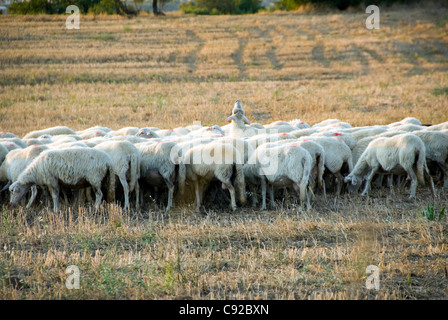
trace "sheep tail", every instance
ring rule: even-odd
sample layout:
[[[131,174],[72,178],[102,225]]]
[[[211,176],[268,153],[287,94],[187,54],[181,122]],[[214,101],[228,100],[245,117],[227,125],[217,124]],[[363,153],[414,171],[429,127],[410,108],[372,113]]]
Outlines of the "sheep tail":
[[[304,157],[303,162],[302,160],[303,168],[303,173],[302,178],[300,182],[300,185],[306,188],[307,184],[308,186],[310,176],[311,174],[311,166],[312,162],[310,157]]]
[[[236,178],[235,180],[238,187],[239,199],[241,204],[245,204],[246,202],[246,190],[244,174],[243,168],[243,164],[237,163],[235,163]]]
[[[111,203],[115,202],[115,179],[115,174],[111,165],[108,165],[107,178],[108,185],[107,186],[107,201]]]
[[[424,151],[425,150],[419,150],[417,151],[418,153],[417,168],[416,173],[418,181],[422,186],[425,186],[425,178],[424,176],[426,164],[426,155]]]

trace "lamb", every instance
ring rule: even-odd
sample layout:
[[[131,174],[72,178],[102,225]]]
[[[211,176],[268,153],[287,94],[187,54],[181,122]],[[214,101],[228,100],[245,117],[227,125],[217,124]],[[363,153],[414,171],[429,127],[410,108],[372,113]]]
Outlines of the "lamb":
[[[418,131],[413,133],[420,138],[423,142],[425,146],[426,156],[427,162],[435,162],[439,166],[442,171],[443,175],[443,188],[448,188],[448,134],[440,132],[434,131]]]
[[[222,182],[222,188],[227,188],[230,193],[231,202],[230,206],[233,211],[237,210],[235,192],[235,186],[238,191],[239,196],[239,200],[243,205],[246,201],[244,173],[243,172],[243,157],[232,145],[227,143],[214,142],[207,144],[199,145],[192,148],[187,151],[181,160],[186,166],[185,176],[182,180],[188,180],[194,182],[195,194],[195,200],[196,210],[199,211],[201,206],[204,192],[208,184],[215,178]],[[233,176],[235,171],[235,185],[232,184]],[[183,195],[183,187],[180,194]]]
[[[270,147],[264,145],[257,148],[248,163],[244,165],[244,174],[251,183],[251,185],[257,184],[257,180],[261,182],[262,196],[262,203],[261,210],[266,210],[266,184],[269,183],[269,190],[272,209],[274,206],[274,200],[273,187],[283,187],[292,186],[299,193],[301,206],[306,202],[308,211],[310,207],[309,197],[307,193],[307,189],[311,170],[312,160],[311,156],[308,151],[301,147],[296,145],[281,145]]]
[[[29,166],[22,172],[14,183],[10,186],[11,198],[10,202],[14,207],[23,197],[32,185],[47,186],[53,199],[53,209],[56,213],[59,209],[59,194],[60,184],[73,188],[92,187],[96,195],[95,208],[98,210],[102,200],[103,194],[101,190],[102,183],[105,178],[108,178],[108,200],[113,202],[115,195],[115,176],[113,169],[112,161],[109,155],[100,150],[83,148],[71,148],[73,149],[55,150],[46,150],[33,160]]]
[[[433,182],[426,164],[426,157],[425,146],[423,142],[420,138],[413,134],[408,133],[388,138],[378,138],[370,142],[368,146],[361,156],[355,167],[343,181],[350,182],[355,185],[362,181],[363,177],[367,172],[366,185],[361,195],[366,196],[369,192],[372,178],[380,169],[386,172],[400,175],[406,172],[411,178],[410,199],[415,198],[416,187],[418,183],[425,185],[425,177],[429,180],[429,184],[433,197],[435,197],[434,187]],[[393,187],[391,181],[388,182],[391,189],[391,193],[393,193]],[[412,168],[416,164],[416,172]]]
[[[178,166],[179,186],[180,190],[183,190],[184,182],[183,177],[185,177],[185,166],[183,162],[180,162],[172,149],[176,150],[178,147],[176,143],[167,141],[159,141],[155,143],[145,144],[139,144],[138,147],[141,159],[140,166],[140,176],[142,181],[154,187],[167,186],[168,188],[168,201],[165,210],[167,213],[173,205],[174,194],[176,175],[176,166]]]
[[[23,138],[24,139],[38,138],[39,137],[46,134],[54,136],[56,135],[69,134],[76,134],[76,132],[69,128],[65,126],[57,126],[55,127],[48,128],[46,129],[33,131],[26,134]]]
[[[140,155],[139,151],[132,143],[125,141],[108,141],[99,144],[93,148],[106,152],[111,157],[112,161],[113,169],[119,180],[123,188],[125,204],[124,205],[125,210],[130,210],[129,195],[131,193],[135,190],[136,198],[136,209],[139,210],[139,189],[140,191],[138,180],[140,177]]]

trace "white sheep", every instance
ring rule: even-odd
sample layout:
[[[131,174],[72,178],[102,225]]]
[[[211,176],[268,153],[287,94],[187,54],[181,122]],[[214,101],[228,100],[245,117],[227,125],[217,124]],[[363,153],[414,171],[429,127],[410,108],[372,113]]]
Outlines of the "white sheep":
[[[304,129],[312,127],[307,123],[299,119],[295,119],[288,122],[290,125],[296,129]]]
[[[434,162],[439,166],[442,171],[443,175],[443,187],[446,188],[448,187],[448,135],[442,132],[432,131],[417,131],[412,133],[420,138],[423,142],[425,146],[426,156],[427,161]]]
[[[241,138],[250,137],[255,135],[259,133],[259,130],[250,126],[248,126],[244,123],[250,124],[250,122],[243,114],[239,112],[235,114],[230,116],[226,119],[226,122],[231,122],[230,124],[229,131],[229,135],[237,138]]]
[[[28,191],[32,185],[47,186],[53,199],[53,209],[56,213],[59,208],[59,192],[61,184],[73,188],[92,187],[96,195],[95,208],[99,209],[103,195],[101,188],[103,180],[107,177],[108,181],[107,187],[108,193],[108,200],[113,202],[115,194],[115,175],[113,171],[112,161],[109,155],[100,150],[83,148],[70,148],[72,149],[54,150],[48,150],[44,151],[32,161],[30,165],[22,172],[14,183],[10,186],[11,198],[11,204],[16,205]]]
[[[165,211],[168,212],[173,205],[175,182],[176,178],[179,178],[179,187],[181,191],[185,181],[181,178],[185,177],[185,167],[184,163],[179,161],[173,149],[173,147],[175,151],[178,147],[176,143],[168,141],[160,141],[152,143],[150,139],[150,143],[139,144],[138,147],[140,154],[140,176],[143,181],[153,187],[157,187],[168,186],[168,201]],[[178,177],[176,177],[176,167],[178,167]]]
[[[299,193],[301,206],[306,202],[307,210],[311,209],[307,191],[311,170],[312,162],[312,158],[308,151],[297,145],[285,145],[271,146],[263,145],[257,148],[247,164],[244,165],[244,174],[251,186],[258,185],[258,180],[261,185],[262,195],[262,203],[261,210],[266,210],[266,188],[269,184],[270,201],[271,208],[274,208],[274,187],[287,187],[291,186]]]
[[[132,136],[136,135],[139,131],[140,129],[137,127],[125,127],[115,131],[111,131],[106,134],[108,134],[112,136]]]
[[[23,138],[24,139],[38,138],[39,137],[47,134],[53,136],[65,134],[75,134],[77,133],[73,130],[65,126],[57,126],[55,127],[47,128],[42,130],[38,130],[32,131],[26,134]]]
[[[136,209],[139,210],[140,190],[138,180],[140,177],[140,152],[133,144],[127,141],[106,141],[95,146],[94,148],[106,152],[111,157],[112,161],[113,169],[119,180],[123,188],[125,204],[124,205],[125,210],[130,210],[129,194],[135,191],[136,197]]]
[[[0,143],[4,144],[5,146],[9,143],[13,143],[15,144],[21,148],[26,148],[27,146],[26,142],[23,140],[19,138],[2,138],[1,140],[0,138]]]
[[[366,183],[362,195],[366,196],[370,188],[371,181],[374,175],[380,170],[385,172],[400,175],[407,174],[411,177],[410,199],[415,198],[416,187],[418,183],[425,185],[425,176],[428,180],[433,197],[435,197],[434,187],[433,182],[426,164],[426,157],[425,146],[423,142],[420,138],[413,134],[408,133],[387,138],[377,138],[370,142],[358,161],[355,167],[343,181],[350,182],[354,185],[361,183],[366,174]],[[390,179],[389,186],[393,195],[393,185]],[[416,172],[412,169],[415,164]]]
[[[315,142],[319,144],[324,148],[325,154],[325,168],[335,177],[336,181],[336,195],[340,195],[343,186],[344,178],[341,171],[348,170],[346,171],[351,172],[353,168],[353,161],[351,149],[347,145],[340,137],[335,137],[318,136],[314,136],[303,137],[299,140],[305,141],[309,140]]]
[[[18,136],[10,132],[0,132],[0,138],[19,138]]]
[[[136,136],[149,139],[158,138],[162,138],[155,132],[157,131],[152,130],[149,128],[141,128],[137,134],[136,135]]]
[[[44,151],[48,149],[48,146],[44,145],[40,145],[36,146],[31,146],[24,149],[17,149],[13,150],[7,154],[5,159],[0,167],[0,181],[7,181],[7,184],[2,190],[9,188],[10,185],[17,180],[19,176],[28,166],[32,161]],[[34,184],[31,188],[32,193],[29,201],[26,207],[29,208],[34,201],[37,195],[37,188]]]
[[[186,166],[185,177],[181,180],[193,182],[195,191],[195,200],[196,210],[199,210],[201,206],[204,192],[209,184],[213,179],[217,179],[222,183],[222,187],[229,190],[231,201],[231,209],[235,211],[237,207],[236,205],[235,186],[239,195],[239,200],[243,205],[246,201],[244,173],[243,172],[243,157],[238,150],[228,143],[212,142],[214,143],[203,144],[193,147],[187,151],[181,160]],[[235,185],[232,183],[233,177],[235,180]],[[183,195],[183,187],[180,194]],[[233,176],[235,171],[235,178]]]

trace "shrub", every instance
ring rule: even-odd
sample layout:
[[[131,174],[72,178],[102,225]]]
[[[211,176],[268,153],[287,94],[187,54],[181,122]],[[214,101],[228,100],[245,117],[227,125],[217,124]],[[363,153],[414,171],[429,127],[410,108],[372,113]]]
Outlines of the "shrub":
[[[185,13],[200,14],[237,14],[254,13],[258,12],[261,8],[261,0],[198,0],[186,3],[180,4],[180,10]]]

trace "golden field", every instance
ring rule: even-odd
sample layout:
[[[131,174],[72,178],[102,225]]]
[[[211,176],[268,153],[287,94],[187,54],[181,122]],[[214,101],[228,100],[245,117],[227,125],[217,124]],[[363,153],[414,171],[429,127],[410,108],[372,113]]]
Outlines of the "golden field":
[[[174,14],[155,18],[151,14],[129,19],[118,16],[81,16],[80,30],[66,30],[64,16],[0,16],[0,129],[22,136],[29,131],[65,124],[76,131],[97,125],[118,129],[126,126],[172,128],[201,121],[203,125],[224,125],[236,99],[240,99],[250,121],[264,124],[278,120],[300,119],[312,124],[334,117],[355,126],[391,123],[407,117],[416,117],[426,125],[448,121],[448,8],[431,4],[421,7],[382,7],[380,30],[365,29],[366,14],[361,10],[315,12],[267,13],[239,16],[193,16]],[[234,213],[209,204],[202,214],[195,213],[192,206],[179,206],[166,215],[161,205],[150,203],[142,211],[124,212],[117,206],[105,205],[99,214],[88,208],[65,207],[59,216],[42,204],[31,209],[11,209],[5,200],[0,217],[0,299],[310,299],[448,299],[448,220],[429,221],[419,214],[432,201],[427,190],[419,186],[416,201],[406,201],[408,188],[401,189],[396,198],[389,198],[387,189],[374,190],[368,198],[345,194],[336,199],[331,193],[327,204],[318,195],[311,211],[301,213],[290,199],[277,203],[277,210],[262,212],[247,206]],[[377,265],[380,270],[381,290],[368,290],[365,285],[367,265]],[[76,264],[81,270],[80,290],[67,290],[65,268]],[[438,197],[434,205],[438,211],[448,204],[448,193],[437,186]]]

